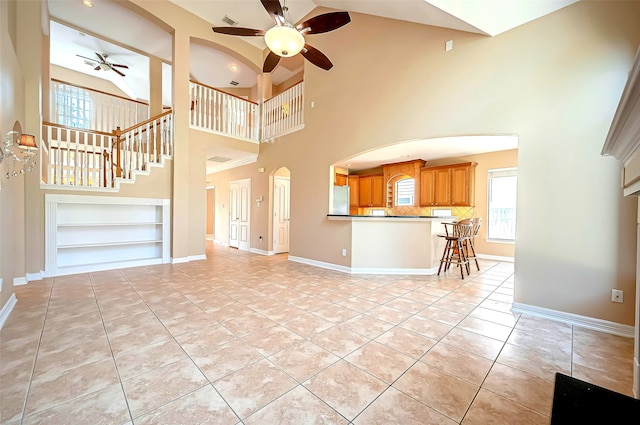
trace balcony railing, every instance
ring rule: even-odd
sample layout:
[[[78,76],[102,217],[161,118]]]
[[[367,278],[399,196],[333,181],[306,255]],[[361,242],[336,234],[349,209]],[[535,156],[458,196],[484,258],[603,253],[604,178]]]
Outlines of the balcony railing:
[[[146,171],[149,164],[162,162],[162,156],[171,156],[173,152],[173,115],[171,109],[155,117],[123,130],[118,127],[110,133],[69,127],[54,123],[43,122],[43,139],[40,147],[42,168],[41,175],[43,184],[63,187],[86,188],[111,188],[115,186],[116,178],[133,179],[136,171]]]
[[[278,136],[281,136],[298,130],[304,127],[304,82],[300,82],[284,92],[265,101],[262,106],[262,130],[261,141],[269,141]]]
[[[220,134],[259,142],[259,104],[202,84],[190,82],[191,98],[190,125],[198,128],[205,129]]]
[[[125,129],[149,118],[149,107],[147,103],[110,94],[84,87],[72,85],[58,80],[52,80],[50,86],[51,116],[53,122],[63,125],[96,131],[109,132],[118,126]]]

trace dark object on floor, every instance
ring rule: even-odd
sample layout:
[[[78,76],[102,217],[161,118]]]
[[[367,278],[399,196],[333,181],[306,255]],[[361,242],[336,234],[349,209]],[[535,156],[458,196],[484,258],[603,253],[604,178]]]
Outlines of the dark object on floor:
[[[603,425],[626,424],[640,424],[640,400],[558,373],[556,373],[554,393],[550,425],[584,425],[593,424]]]

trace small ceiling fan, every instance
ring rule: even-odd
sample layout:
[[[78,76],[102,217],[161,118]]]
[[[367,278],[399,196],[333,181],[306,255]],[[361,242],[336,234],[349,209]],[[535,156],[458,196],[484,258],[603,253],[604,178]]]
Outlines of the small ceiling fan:
[[[285,4],[283,8],[278,0],[261,0],[262,5],[277,24],[268,30],[261,30],[238,27],[212,27],[214,32],[222,34],[241,36],[264,36],[265,42],[271,51],[263,64],[263,72],[270,73],[278,64],[281,57],[289,57],[301,53],[308,61],[321,68],[327,70],[332,68],[333,64],[322,52],[306,43],[304,36],[332,31],[349,23],[350,19],[348,12],[332,12],[316,16],[296,26],[287,21],[283,13],[289,11]]]
[[[126,75],[119,70],[115,67],[128,69],[129,67],[126,65],[121,64],[117,64],[107,61],[108,54],[104,53],[102,54],[94,52],[98,58],[98,60],[80,55],[75,55],[97,64],[94,69],[95,71],[103,70],[107,71],[111,70],[123,77]]]

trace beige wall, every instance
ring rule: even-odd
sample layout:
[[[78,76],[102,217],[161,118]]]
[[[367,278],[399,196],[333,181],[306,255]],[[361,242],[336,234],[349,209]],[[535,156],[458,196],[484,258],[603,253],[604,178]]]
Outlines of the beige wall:
[[[517,167],[518,161],[518,152],[516,148],[512,150],[500,151],[475,155],[471,155],[439,160],[428,161],[427,165],[431,166],[446,165],[467,162],[477,162],[475,178],[475,201],[474,216],[483,218],[483,224],[474,243],[477,253],[494,256],[514,258],[515,244],[490,242],[486,240],[486,228],[488,207],[487,203],[488,199],[488,170],[493,169],[502,168]]]
[[[619,188],[620,163],[599,154],[640,39],[640,2],[581,2],[493,38],[352,13],[352,23],[313,41],[336,64],[329,73],[305,64],[306,106],[313,100],[316,108],[305,110],[305,129],[261,146],[259,163],[207,177],[223,188],[229,180],[250,177],[255,188],[267,179],[253,171],[260,166],[270,171],[284,164],[291,170],[291,255],[341,265],[349,265],[350,258],[340,256],[340,248],[348,244],[348,234],[342,226],[327,221],[329,166],[339,160],[376,147],[419,138],[482,134],[515,134],[519,135],[518,164],[519,182],[515,301],[632,325],[633,321],[635,235],[623,229],[632,227],[636,208],[634,201],[622,199]],[[610,303],[610,289],[620,288],[631,295],[623,305]],[[268,232],[261,227],[269,223],[253,210],[252,235]],[[444,42],[453,38],[455,49],[445,53]]]
[[[3,282],[0,294],[0,309],[2,309],[14,292],[13,284],[14,278],[21,278],[26,276],[25,241],[25,177],[14,178],[9,180],[5,179],[9,158],[0,164],[0,235],[0,276]],[[25,124],[24,83],[19,62],[14,49],[14,41],[17,46],[17,28],[12,23],[17,20],[17,8],[15,2],[1,1],[0,6],[0,137],[3,144],[7,132],[14,130],[26,130]]]
[[[206,216],[206,234],[210,235],[214,234],[215,211],[214,209],[215,193],[215,189],[211,188],[212,189],[207,189],[207,193],[206,208],[207,209]]]

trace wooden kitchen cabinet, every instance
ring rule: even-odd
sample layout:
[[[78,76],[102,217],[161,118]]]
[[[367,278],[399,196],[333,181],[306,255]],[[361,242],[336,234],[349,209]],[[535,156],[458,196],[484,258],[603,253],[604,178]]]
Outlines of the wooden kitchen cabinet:
[[[474,202],[474,194],[475,188],[474,184],[476,163],[463,163],[436,167],[422,168],[420,174],[420,206],[473,206]]]
[[[347,181],[349,188],[350,208],[359,208],[359,176],[354,176],[350,175]]]
[[[334,186],[346,186],[347,184],[348,176],[344,174],[338,173],[335,174],[334,182]]]
[[[454,166],[451,169],[451,205],[456,206],[474,206],[475,182],[475,168],[477,164],[473,163],[467,163]]]
[[[383,175],[371,175],[367,176],[360,176],[358,180],[358,191],[359,207],[384,207],[384,180]]]

